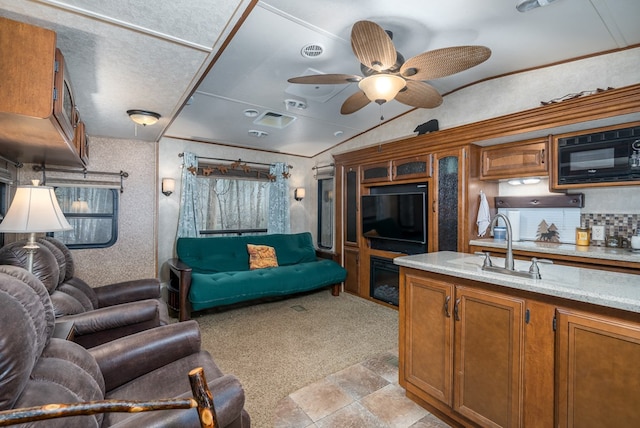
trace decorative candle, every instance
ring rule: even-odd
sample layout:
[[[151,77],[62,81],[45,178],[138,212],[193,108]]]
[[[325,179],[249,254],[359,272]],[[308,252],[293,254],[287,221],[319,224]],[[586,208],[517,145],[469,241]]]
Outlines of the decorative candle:
[[[577,227],[576,230],[576,245],[581,246],[589,246],[590,242],[590,229],[585,227]]]

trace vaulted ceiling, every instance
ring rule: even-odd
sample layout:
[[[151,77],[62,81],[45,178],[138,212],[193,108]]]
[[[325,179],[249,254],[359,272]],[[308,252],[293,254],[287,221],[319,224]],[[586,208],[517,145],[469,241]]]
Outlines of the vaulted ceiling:
[[[360,20],[371,20],[392,33],[395,47],[406,59],[428,50],[461,45],[483,45],[491,49],[492,56],[480,65],[453,75],[429,81],[444,96],[451,91],[484,79],[580,57],[640,44],[640,0],[559,0],[523,13],[516,11],[516,0],[405,0],[393,1],[361,0],[161,0],[152,2],[144,0],[0,0],[0,15],[55,30],[69,70],[80,112],[90,135],[156,141],[165,136],[311,157],[375,126],[413,109],[394,100],[380,106],[374,102],[354,113],[342,116],[339,108],[348,97],[358,91],[357,83],[334,85],[304,85],[287,83],[288,78],[310,74],[339,73],[362,75],[360,65],[350,46],[351,25]],[[158,125],[136,128],[125,112],[130,109],[146,109],[163,115]],[[273,119],[269,125],[254,122],[265,114]],[[291,121],[285,127],[278,126],[284,117]]]

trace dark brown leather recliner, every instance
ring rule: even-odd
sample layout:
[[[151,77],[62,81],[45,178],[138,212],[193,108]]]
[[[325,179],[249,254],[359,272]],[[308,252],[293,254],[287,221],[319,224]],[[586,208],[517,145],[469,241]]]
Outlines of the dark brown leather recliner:
[[[32,273],[44,284],[50,295],[56,319],[60,321],[74,321],[75,341],[88,348],[107,342],[114,339],[169,323],[170,321],[166,304],[160,299],[159,281],[155,279],[130,281],[100,287],[92,288],[81,280],[73,276],[74,269],[70,251],[61,243],[53,238],[39,239],[39,248],[34,255]],[[25,241],[19,241],[4,246],[0,250],[0,264],[27,267],[27,253],[24,247]]]
[[[250,426],[250,417],[244,409],[244,392],[237,378],[231,375],[223,375],[208,352],[201,349],[199,329],[196,322],[177,323],[152,329],[109,342],[88,350],[77,344],[63,339],[53,338],[55,319],[49,294],[44,286],[36,277],[20,267],[1,265],[0,270],[0,362],[0,411],[57,403],[74,403],[108,399],[135,400],[151,400],[192,396],[187,373],[194,368],[202,366],[212,394],[219,427],[244,428]],[[68,417],[28,423],[34,427],[200,427],[197,409],[186,409],[133,413],[111,413]]]
[[[38,244],[45,247],[54,253],[59,266],[60,282],[64,284],[64,289],[69,293],[73,292],[67,286],[76,288],[90,300],[94,309],[147,299],[161,299],[160,282],[158,278],[149,278],[125,281],[96,287],[92,287],[81,279],[75,276],[75,264],[71,252],[62,241],[52,237],[42,237],[37,240]],[[169,324],[170,320],[166,305],[163,305],[164,310],[160,317],[163,324]]]

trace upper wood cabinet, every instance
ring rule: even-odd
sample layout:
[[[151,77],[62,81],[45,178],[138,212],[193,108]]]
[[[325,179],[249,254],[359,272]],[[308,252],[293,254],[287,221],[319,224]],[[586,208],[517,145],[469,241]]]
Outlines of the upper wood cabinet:
[[[386,182],[390,181],[391,177],[391,165],[390,161],[386,161],[377,163],[364,165],[361,168],[362,177],[361,178],[361,183],[365,183]]]
[[[382,183],[392,181],[410,180],[431,177],[432,173],[432,158],[429,153],[405,158],[389,160],[371,164],[363,165],[361,170],[362,172],[361,182],[364,184],[371,183]]]
[[[483,147],[480,154],[482,167],[481,172],[481,179],[485,180],[502,179],[535,176],[548,176],[548,138],[538,139],[497,145],[495,146]]]
[[[397,181],[406,179],[427,178],[432,176],[432,158],[431,154],[426,154],[424,155],[419,155],[401,159],[395,159],[391,161],[392,169],[392,180]]]
[[[62,54],[56,47],[56,35],[53,31],[0,17],[0,72],[3,82],[0,86],[0,149],[5,157],[15,161],[27,163],[43,163],[57,165],[84,166],[80,152],[75,145],[78,116],[74,102],[72,89]]]

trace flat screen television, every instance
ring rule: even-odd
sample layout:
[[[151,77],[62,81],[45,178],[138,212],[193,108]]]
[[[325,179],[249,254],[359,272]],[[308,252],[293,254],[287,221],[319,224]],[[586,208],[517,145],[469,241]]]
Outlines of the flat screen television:
[[[422,244],[426,243],[426,236],[425,193],[420,192],[380,194],[363,195],[361,207],[362,217],[362,228],[364,237],[372,239],[380,239],[413,242]]]

